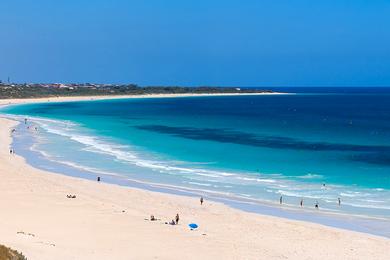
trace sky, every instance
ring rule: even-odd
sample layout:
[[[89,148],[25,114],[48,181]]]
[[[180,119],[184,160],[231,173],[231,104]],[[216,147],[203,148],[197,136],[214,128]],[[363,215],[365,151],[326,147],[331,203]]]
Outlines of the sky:
[[[6,81],[8,76],[14,82],[54,82],[135,83],[140,85],[229,86],[390,86],[390,0],[185,0],[0,0],[0,80]]]

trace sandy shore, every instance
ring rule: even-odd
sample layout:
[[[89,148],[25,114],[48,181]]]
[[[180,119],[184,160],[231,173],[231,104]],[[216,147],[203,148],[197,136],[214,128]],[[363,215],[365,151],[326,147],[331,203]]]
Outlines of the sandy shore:
[[[0,106],[4,105],[21,104],[29,103],[50,102],[56,102],[77,101],[81,101],[102,100],[113,99],[136,98],[165,98],[188,97],[194,97],[217,96],[236,96],[271,95],[283,95],[294,94],[292,93],[270,92],[272,93],[230,93],[208,94],[161,94],[139,95],[124,95],[102,96],[91,96],[57,97],[39,98],[19,99],[0,99]]]
[[[388,259],[389,239],[314,224],[243,212],[218,203],[206,201],[202,207],[197,199],[146,191],[80,179],[47,172],[30,167],[20,156],[8,154],[11,141],[10,129],[17,123],[0,117],[0,202],[2,206],[0,216],[0,244],[4,244],[22,252],[30,259],[217,259]],[[163,222],[173,219],[177,212],[181,218],[178,226],[167,225]],[[199,223],[200,229],[191,232],[186,225],[192,222]],[[5,100],[1,104],[31,102],[31,100]],[[160,220],[153,222],[146,220],[152,213]],[[75,100],[75,98],[53,98],[60,101]],[[67,199],[66,194],[76,194],[76,199]],[[76,100],[90,100],[92,97],[83,97]],[[47,101],[40,99],[32,102]]]

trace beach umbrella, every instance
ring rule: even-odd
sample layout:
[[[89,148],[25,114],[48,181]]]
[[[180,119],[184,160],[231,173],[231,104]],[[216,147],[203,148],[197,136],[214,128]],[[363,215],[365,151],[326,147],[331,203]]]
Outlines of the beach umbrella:
[[[198,225],[194,223],[192,223],[188,225],[191,229],[191,230],[194,229],[198,228]]]

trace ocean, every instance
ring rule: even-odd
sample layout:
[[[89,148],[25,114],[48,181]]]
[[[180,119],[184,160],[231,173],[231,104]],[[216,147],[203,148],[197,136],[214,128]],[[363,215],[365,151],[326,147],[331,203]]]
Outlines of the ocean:
[[[16,118],[21,122],[15,134],[17,150],[23,153],[21,143],[28,147],[25,152],[40,158],[38,167],[51,170],[63,168],[72,171],[82,172],[84,176],[116,179],[124,185],[129,181],[215,198],[258,205],[279,206],[281,195],[284,207],[298,211],[303,210],[315,213],[319,211],[335,215],[362,216],[375,219],[390,220],[390,88],[280,88],[275,90],[293,92],[297,94],[281,95],[193,97],[167,98],[141,98],[110,100],[27,104],[2,108],[1,113]],[[313,207],[318,203],[319,209]]]

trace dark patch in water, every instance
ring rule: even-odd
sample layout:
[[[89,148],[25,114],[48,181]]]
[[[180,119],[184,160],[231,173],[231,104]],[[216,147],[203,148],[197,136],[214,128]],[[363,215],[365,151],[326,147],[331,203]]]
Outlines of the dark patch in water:
[[[205,140],[226,143],[231,143],[235,144],[259,147],[264,147],[278,149],[308,150],[311,151],[338,151],[345,152],[343,151],[362,152],[390,152],[390,146],[370,145],[359,145],[338,143],[316,142],[309,142],[287,137],[275,136],[263,136],[237,131],[227,129],[205,128],[179,127],[175,127],[159,125],[145,125],[141,126],[137,126],[138,129],[156,132],[194,140]]]
[[[378,165],[386,166],[390,165],[390,154],[384,153],[370,153],[368,154],[361,154],[353,156],[350,157],[350,160],[360,162]]]

